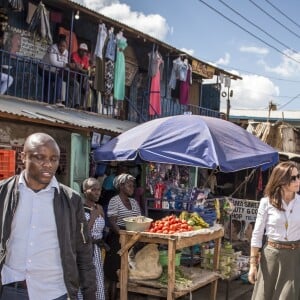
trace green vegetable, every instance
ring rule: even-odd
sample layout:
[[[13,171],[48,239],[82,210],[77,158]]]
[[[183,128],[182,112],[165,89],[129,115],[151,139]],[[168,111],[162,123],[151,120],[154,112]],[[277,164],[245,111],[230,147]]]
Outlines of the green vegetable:
[[[175,269],[175,284],[179,284],[187,286],[191,285],[192,281],[190,279],[186,278],[179,266],[176,266]],[[168,266],[164,266],[163,269],[163,271],[161,277],[159,278],[159,282],[162,284],[167,285],[168,283]]]

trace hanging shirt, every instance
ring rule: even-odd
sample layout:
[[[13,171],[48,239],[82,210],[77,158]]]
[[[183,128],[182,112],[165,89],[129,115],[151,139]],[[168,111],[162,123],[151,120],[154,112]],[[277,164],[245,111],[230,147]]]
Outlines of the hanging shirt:
[[[103,58],[103,49],[107,36],[107,32],[106,25],[103,23],[98,25],[98,32],[96,45],[95,52],[95,56],[101,59]]]
[[[117,44],[115,36],[113,32],[110,32],[108,37],[108,41],[106,49],[105,58],[111,60],[111,61],[115,61],[116,45]]]
[[[177,59],[173,60],[173,65],[169,82],[169,86],[171,89],[175,89],[176,87],[176,82],[178,78],[179,80],[179,72],[180,68],[183,63],[183,62],[179,56]]]

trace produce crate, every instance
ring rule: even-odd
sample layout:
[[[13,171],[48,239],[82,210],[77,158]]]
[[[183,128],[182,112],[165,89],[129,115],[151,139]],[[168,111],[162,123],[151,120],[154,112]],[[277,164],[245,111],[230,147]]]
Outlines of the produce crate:
[[[8,150],[0,149],[0,180],[13,176],[15,173],[16,155],[16,151],[14,150]]]

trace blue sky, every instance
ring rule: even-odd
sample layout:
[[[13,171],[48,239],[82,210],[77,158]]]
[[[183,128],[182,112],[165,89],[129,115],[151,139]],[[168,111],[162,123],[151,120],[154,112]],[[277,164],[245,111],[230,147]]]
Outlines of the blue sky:
[[[233,91],[231,102],[232,109],[266,109],[270,101],[277,104],[278,110],[300,110],[300,19],[298,22],[298,16],[300,9],[300,0],[191,0],[187,1],[171,0],[75,0],[86,6],[126,24],[147,33],[200,59],[206,61],[226,70],[237,74],[243,77],[243,81],[233,81],[231,87]],[[240,27],[230,22],[207,5],[218,11]],[[221,99],[222,106],[226,106],[226,99]],[[237,11],[241,16],[237,15],[233,10]],[[249,20],[254,26],[245,20]]]

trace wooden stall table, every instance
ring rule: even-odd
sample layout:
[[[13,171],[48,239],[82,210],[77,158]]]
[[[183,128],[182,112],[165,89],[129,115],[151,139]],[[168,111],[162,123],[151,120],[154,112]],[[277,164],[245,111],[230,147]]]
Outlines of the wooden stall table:
[[[175,299],[198,289],[208,284],[211,284],[211,300],[216,300],[218,278],[219,280],[220,276],[217,271],[219,267],[219,259],[221,244],[221,240],[224,235],[224,230],[221,225],[217,224],[210,228],[193,231],[174,234],[173,235],[144,232],[139,233],[131,231],[120,230],[121,257],[120,280],[119,284],[120,290],[120,300],[128,300],[128,291],[165,298],[168,300]],[[138,240],[139,242],[150,243],[163,244],[168,246],[168,255],[169,259],[168,270],[168,285],[166,286],[160,284],[157,280],[133,281],[129,281],[128,274],[128,245],[131,245]],[[213,271],[204,270],[199,267],[187,268],[193,276],[191,286],[184,288],[175,287],[175,260],[176,250],[207,242],[213,240],[215,244],[213,262]]]

